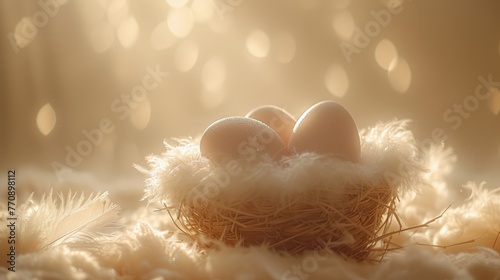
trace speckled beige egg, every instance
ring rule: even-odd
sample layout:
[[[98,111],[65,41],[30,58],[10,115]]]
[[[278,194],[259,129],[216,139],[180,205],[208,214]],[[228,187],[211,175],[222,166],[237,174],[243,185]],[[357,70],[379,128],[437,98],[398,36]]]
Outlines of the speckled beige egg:
[[[295,125],[290,140],[288,148],[290,153],[294,154],[306,152],[315,152],[319,154],[326,154],[331,155],[340,159],[356,163],[360,163],[360,140],[358,130],[353,119],[347,110],[341,104],[331,101],[323,101],[314,105],[304,112]]]
[[[219,120],[211,124],[204,132],[200,140],[200,150],[201,154],[216,163],[222,163],[229,160],[236,160],[243,159],[248,162],[257,161],[260,156],[267,155],[274,159],[279,160],[286,153],[286,147],[280,137],[275,131],[265,124],[257,120],[244,117],[228,117]]]
[[[248,113],[246,117],[255,119],[260,121],[264,123],[274,130],[281,138],[285,145],[288,145],[289,139],[296,121],[294,117],[289,113],[280,107],[269,105],[258,107]]]

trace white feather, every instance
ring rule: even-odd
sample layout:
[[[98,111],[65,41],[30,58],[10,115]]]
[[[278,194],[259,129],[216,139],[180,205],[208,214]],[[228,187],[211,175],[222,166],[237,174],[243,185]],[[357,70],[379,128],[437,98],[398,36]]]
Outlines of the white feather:
[[[81,237],[82,240],[85,236],[91,236],[95,233],[97,233],[106,226],[116,221],[120,209],[118,205],[111,203],[107,197],[107,193],[99,194],[94,197],[91,196],[83,203],[84,197],[82,193],[79,198],[75,203],[76,195],[71,196],[71,192],[61,210],[66,213],[53,228],[46,241],[45,247],[54,246],[71,240],[74,242],[76,237]],[[60,195],[61,201],[65,199]]]
[[[109,200],[107,192],[101,194],[91,195],[86,199],[84,193],[78,194],[69,192],[67,196],[60,194],[54,197],[52,189],[48,194],[44,195],[38,203],[31,196],[28,202],[24,203],[20,210],[20,236],[22,236],[23,244],[19,250],[23,253],[37,251],[52,248],[61,244],[77,244],[85,246],[90,245],[93,239],[104,232],[109,230],[110,226],[116,225],[115,223],[119,217],[120,207]]]

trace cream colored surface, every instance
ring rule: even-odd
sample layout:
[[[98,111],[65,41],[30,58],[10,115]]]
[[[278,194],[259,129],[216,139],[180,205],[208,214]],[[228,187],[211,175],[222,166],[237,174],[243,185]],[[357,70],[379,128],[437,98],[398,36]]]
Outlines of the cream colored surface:
[[[498,274],[498,241],[493,251],[472,245],[493,246],[498,228],[496,213],[500,180],[500,36],[498,32],[500,4],[497,0],[473,1],[393,1],[249,0],[235,1],[215,0],[149,1],[113,0],[46,0],[43,5],[36,1],[0,1],[0,184],[5,185],[8,168],[18,170],[18,202],[25,202],[32,191],[36,203],[49,189],[83,191],[87,194],[108,191],[110,200],[124,208],[123,221],[127,226],[98,256],[61,247],[18,258],[27,271],[10,277],[25,279],[36,277],[35,270],[56,271],[66,279],[82,277],[108,279],[120,273],[150,278],[162,275],[172,278],[191,278],[257,275],[261,278],[278,278],[296,265],[310,265],[307,258],[278,256],[261,249],[241,250],[228,249],[201,260],[192,250],[170,238],[166,232],[175,228],[140,201],[144,188],[143,177],[133,167],[134,162],[145,166],[145,155],[163,153],[163,140],[175,137],[199,136],[210,123],[223,117],[241,115],[260,105],[273,104],[284,108],[296,117],[318,101],[330,99],[345,105],[361,128],[397,118],[411,118],[410,130],[424,147],[433,147],[428,159],[432,186],[401,201],[399,210],[410,226],[435,217],[451,203],[452,207],[426,231],[413,235],[419,243],[447,245],[472,240],[480,241],[444,250],[415,245],[396,253],[379,266],[346,263],[333,256],[324,262],[318,262],[318,269],[309,278],[345,278],[350,277],[393,279],[435,271],[435,278],[488,279],[488,275]],[[347,57],[341,46],[358,42],[358,47]],[[5,203],[5,195],[0,195],[0,206]],[[389,2],[401,5],[389,9]],[[449,148],[440,149],[441,141]],[[113,255],[117,246],[123,250]]]

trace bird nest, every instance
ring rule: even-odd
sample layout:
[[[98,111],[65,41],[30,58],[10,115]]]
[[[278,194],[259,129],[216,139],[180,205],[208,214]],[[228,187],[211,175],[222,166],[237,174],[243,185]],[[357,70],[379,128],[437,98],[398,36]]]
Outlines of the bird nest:
[[[416,159],[419,155],[411,132],[406,129],[406,120],[378,124],[361,132],[362,162],[358,165],[322,155],[307,153],[287,157],[277,163],[268,158],[259,158],[256,162],[232,161],[223,166],[215,165],[200,155],[197,141],[192,139],[181,139],[166,144],[167,150],[162,155],[148,157],[149,169],[141,169],[148,175],[144,199],[152,203],[161,203],[179,229],[197,242],[198,246],[210,248],[222,243],[232,246],[266,246],[272,249],[295,254],[311,250],[326,249],[356,261],[366,261],[378,259],[386,251],[389,226],[396,216],[395,208],[398,197],[401,193],[412,188],[420,182],[422,168]]]

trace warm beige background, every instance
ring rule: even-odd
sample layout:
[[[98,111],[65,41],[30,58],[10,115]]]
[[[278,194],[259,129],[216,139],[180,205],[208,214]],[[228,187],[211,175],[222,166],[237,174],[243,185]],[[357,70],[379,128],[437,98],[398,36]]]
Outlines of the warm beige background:
[[[488,100],[480,101],[477,109],[455,130],[443,117],[444,112],[473,94],[480,75],[500,82],[500,2],[496,0],[476,1],[403,1],[401,13],[392,15],[390,22],[372,37],[367,45],[347,61],[340,47],[342,40],[353,43],[353,26],[363,29],[374,20],[372,13],[386,10],[385,1],[338,1],[170,0],[135,1],[119,0],[72,0],[60,6],[34,36],[17,47],[8,34],[22,31],[22,20],[44,12],[38,1],[14,1],[0,0],[0,112],[1,128],[0,149],[0,171],[15,167],[21,172],[31,167],[52,173],[54,161],[65,164],[66,145],[74,149],[83,139],[82,130],[97,129],[102,118],[109,118],[115,127],[74,170],[88,172],[103,180],[141,175],[131,167],[133,163],[145,164],[144,155],[163,151],[163,138],[197,135],[214,120],[228,115],[243,115],[257,105],[272,104],[284,107],[297,117],[309,106],[320,100],[331,99],[341,102],[350,110],[360,128],[394,118],[413,118],[412,129],[419,140],[429,138],[433,129],[442,128],[448,137],[446,144],[454,148],[459,159],[451,180],[460,183],[485,180],[497,184],[500,180],[500,92],[495,90]],[[111,108],[112,101],[141,83],[149,67],[157,67],[170,74],[123,121]],[[386,57],[382,64],[392,61],[391,45],[397,50],[399,63],[388,72],[380,66],[375,57],[377,47]],[[42,180],[56,180],[54,176]]]

